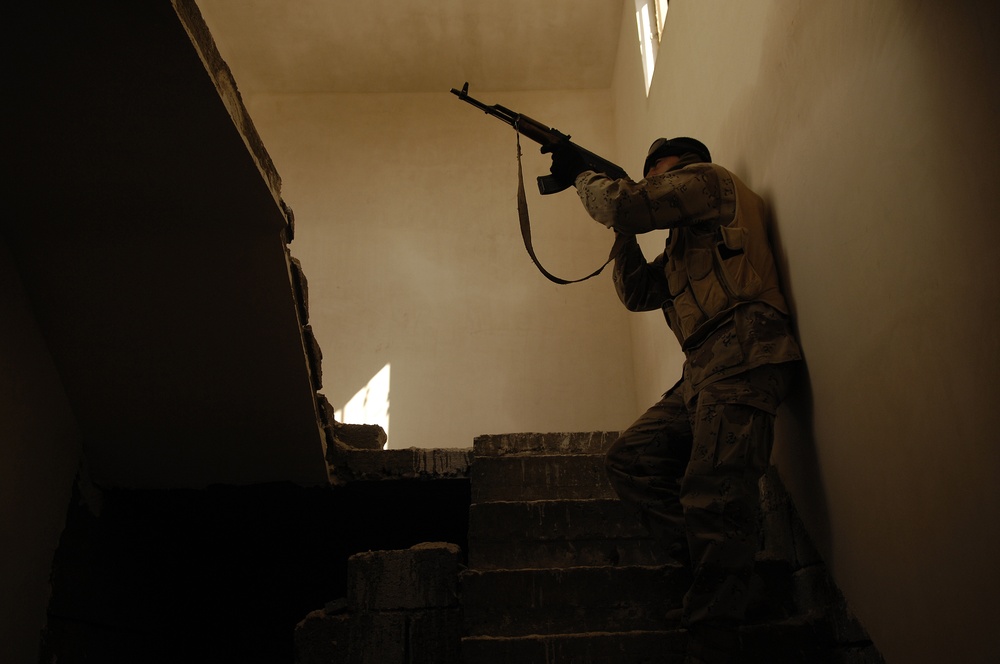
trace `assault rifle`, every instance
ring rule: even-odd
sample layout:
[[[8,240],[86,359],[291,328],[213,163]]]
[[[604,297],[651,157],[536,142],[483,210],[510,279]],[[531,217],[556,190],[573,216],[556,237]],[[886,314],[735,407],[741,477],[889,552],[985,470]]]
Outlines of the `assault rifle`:
[[[461,90],[450,89],[460,99],[513,127],[518,133],[542,145],[542,152],[549,152],[568,147],[576,151],[590,170],[602,173],[614,179],[628,178],[626,172],[618,166],[570,141],[570,136],[500,105],[488,106],[468,95],[468,81]],[[577,283],[598,275],[620,252],[629,236],[616,233],[616,238],[608,259],[602,266],[588,276],[579,279],[565,280],[550,274],[539,262],[533,249],[520,161],[520,150],[518,150],[518,211],[522,237],[528,254],[541,273],[550,280],[559,284]],[[543,196],[565,190],[573,184],[553,175],[537,177],[539,191]]]
[[[572,146],[580,155],[591,170],[605,174],[613,179],[628,178],[626,172],[619,166],[589,151],[570,141],[570,136],[543,124],[529,117],[511,110],[498,104],[489,106],[468,95],[469,85],[467,81],[461,90],[452,88],[451,92],[464,101],[511,126],[520,134],[542,146],[545,153],[566,145]],[[544,195],[556,193],[565,190],[574,183],[562,181],[554,175],[538,176],[537,181],[540,194]]]

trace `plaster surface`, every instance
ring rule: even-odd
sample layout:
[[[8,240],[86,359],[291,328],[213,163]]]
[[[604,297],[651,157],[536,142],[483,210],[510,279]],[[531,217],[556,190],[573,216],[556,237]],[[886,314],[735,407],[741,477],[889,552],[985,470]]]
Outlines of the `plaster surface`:
[[[770,203],[774,219],[773,237],[807,363],[779,419],[775,462],[839,584],[888,662],[991,661],[998,655],[990,627],[999,617],[993,599],[1000,590],[995,565],[1000,539],[990,524],[1000,519],[1000,497],[995,480],[1000,458],[989,416],[998,401],[1000,302],[988,292],[999,276],[993,250],[999,238],[990,196],[1000,171],[992,157],[1000,146],[996,125],[1000,53],[990,36],[1000,17],[994,4],[974,1],[948,9],[929,2],[746,3],[672,3],[649,97],[642,96],[639,64],[628,59],[624,27],[615,81],[617,141],[623,153],[642,154],[653,136],[695,135],[710,145],[716,161],[732,169]],[[665,367],[676,361],[674,351],[657,347],[655,326],[642,319],[634,326],[636,366]],[[670,380],[637,382],[638,402],[651,401]],[[663,248],[660,239],[649,240],[650,254]]]

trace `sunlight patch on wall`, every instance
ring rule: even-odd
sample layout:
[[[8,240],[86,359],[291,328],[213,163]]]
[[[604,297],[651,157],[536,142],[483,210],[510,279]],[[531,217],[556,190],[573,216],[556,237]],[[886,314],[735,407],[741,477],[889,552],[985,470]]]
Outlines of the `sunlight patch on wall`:
[[[338,422],[350,424],[377,424],[389,435],[390,364],[388,363],[371,378],[366,385],[353,396],[341,410],[335,410],[334,416]],[[387,441],[384,447],[389,446]]]

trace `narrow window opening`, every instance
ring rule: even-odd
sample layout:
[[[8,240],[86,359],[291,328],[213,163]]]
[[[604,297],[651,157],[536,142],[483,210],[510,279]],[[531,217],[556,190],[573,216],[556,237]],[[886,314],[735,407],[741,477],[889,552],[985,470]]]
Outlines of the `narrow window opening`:
[[[637,29],[639,39],[640,55],[643,67],[645,90],[648,97],[667,10],[667,0],[635,0]]]
[[[668,0],[654,0],[653,4],[656,14],[657,38],[659,41],[662,37],[665,19],[668,6]]]

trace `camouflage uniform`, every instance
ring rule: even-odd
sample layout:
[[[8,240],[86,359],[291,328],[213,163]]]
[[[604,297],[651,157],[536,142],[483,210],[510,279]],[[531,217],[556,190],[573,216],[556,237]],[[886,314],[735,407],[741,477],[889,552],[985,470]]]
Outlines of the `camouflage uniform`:
[[[758,543],[758,482],[770,459],[775,413],[786,392],[793,362],[800,358],[766,234],[766,217],[762,200],[725,169],[690,156],[666,173],[635,183],[588,171],[576,177],[576,188],[591,217],[627,237],[615,264],[614,280],[619,297],[630,311],[662,310],[686,355],[682,379],[618,438],[606,457],[607,473],[620,498],[636,507],[642,520],[673,558],[691,565],[694,581],[684,600],[683,621],[690,627],[741,622],[747,606],[749,580]],[[664,253],[648,263],[633,236],[656,229],[671,229]]]

